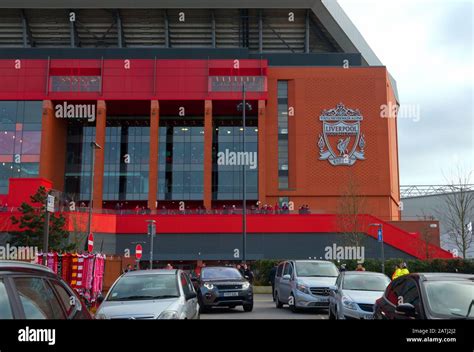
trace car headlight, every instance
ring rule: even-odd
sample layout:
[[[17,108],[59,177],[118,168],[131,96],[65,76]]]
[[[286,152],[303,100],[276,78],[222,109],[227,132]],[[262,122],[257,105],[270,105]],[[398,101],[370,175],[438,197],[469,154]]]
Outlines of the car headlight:
[[[242,286],[242,289],[248,289],[250,287],[250,283],[248,282],[244,282]]]
[[[344,307],[353,310],[357,310],[357,306],[355,302],[354,302],[349,298],[345,296],[343,296],[342,299],[342,303]]]
[[[108,319],[106,315],[102,313],[99,313],[95,315],[94,318],[98,320],[103,320]]]
[[[169,310],[167,311],[163,311],[158,317],[158,319],[163,320],[174,320],[178,319],[178,313],[177,311],[173,311]]]
[[[212,290],[214,287],[215,286],[211,283],[204,283],[204,287],[210,290]]]
[[[307,294],[310,294],[310,291],[308,287],[304,285],[300,284],[297,285],[297,290]]]

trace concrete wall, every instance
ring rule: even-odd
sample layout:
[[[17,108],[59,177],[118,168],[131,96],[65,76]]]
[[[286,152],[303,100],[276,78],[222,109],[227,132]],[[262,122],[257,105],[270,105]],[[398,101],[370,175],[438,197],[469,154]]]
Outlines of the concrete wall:
[[[456,247],[452,241],[444,224],[445,220],[444,217],[445,211],[443,211],[443,199],[444,195],[433,195],[429,196],[406,198],[402,199],[403,205],[402,216],[402,220],[411,220],[422,219],[426,216],[433,216],[433,218],[439,220],[440,224],[440,235],[441,247],[447,250],[450,250]],[[474,240],[468,251],[467,258],[474,258]],[[474,226],[474,209],[473,208],[470,218]]]

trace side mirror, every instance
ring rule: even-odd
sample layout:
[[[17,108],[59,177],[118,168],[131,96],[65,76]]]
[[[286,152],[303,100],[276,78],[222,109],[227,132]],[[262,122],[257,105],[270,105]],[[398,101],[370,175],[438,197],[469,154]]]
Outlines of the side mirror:
[[[396,308],[395,311],[397,314],[404,315],[410,317],[414,317],[416,314],[416,310],[414,306],[412,304],[408,303],[401,303],[403,304],[399,304]]]
[[[291,278],[292,277],[288,274],[285,275],[284,274],[282,278],[285,280],[290,280]]]
[[[189,300],[197,297],[197,294],[195,292],[192,292],[188,293],[185,297],[186,300]]]

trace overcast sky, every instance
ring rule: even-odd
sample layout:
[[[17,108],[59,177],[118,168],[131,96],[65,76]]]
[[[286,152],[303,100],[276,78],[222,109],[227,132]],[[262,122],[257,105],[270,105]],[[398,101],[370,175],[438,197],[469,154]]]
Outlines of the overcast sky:
[[[397,81],[400,100],[402,105],[409,104],[420,109],[419,122],[416,117],[400,117],[398,121],[400,168],[400,181],[402,185],[417,184],[444,184],[447,177],[459,166],[465,169],[474,170],[474,162],[473,59],[473,24],[474,0],[338,0],[340,4],[364,37],[373,50]],[[474,177],[470,180],[474,183]]]

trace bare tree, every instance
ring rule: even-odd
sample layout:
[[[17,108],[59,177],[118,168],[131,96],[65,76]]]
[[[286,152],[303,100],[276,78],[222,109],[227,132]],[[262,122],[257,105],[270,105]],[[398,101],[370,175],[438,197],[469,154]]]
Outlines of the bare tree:
[[[442,201],[440,206],[436,211],[444,226],[452,243],[461,254],[463,258],[466,258],[467,252],[473,241],[472,230],[468,229],[468,224],[474,221],[474,190],[471,183],[472,172],[463,172],[459,167],[456,172],[447,182],[449,193],[442,194]]]
[[[364,217],[360,216],[362,214],[366,214],[366,202],[365,198],[361,196],[358,184],[356,180],[352,174],[349,174],[345,187],[339,200],[337,214],[337,221],[340,229],[349,245],[359,247],[363,244],[365,237],[364,233],[367,229],[367,225]]]
[[[422,211],[423,215],[418,217],[419,219],[425,221],[425,223],[419,228],[420,239],[423,243],[423,247],[421,250],[427,259],[432,258],[433,250],[433,236],[435,231],[430,227],[430,224],[426,223],[426,221],[434,221],[435,219],[433,215],[427,215]]]

